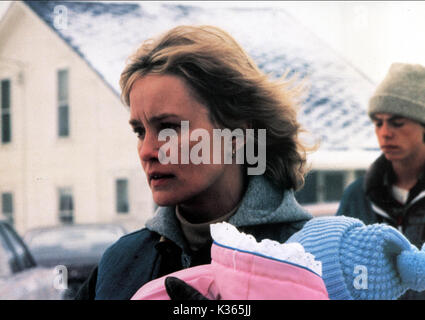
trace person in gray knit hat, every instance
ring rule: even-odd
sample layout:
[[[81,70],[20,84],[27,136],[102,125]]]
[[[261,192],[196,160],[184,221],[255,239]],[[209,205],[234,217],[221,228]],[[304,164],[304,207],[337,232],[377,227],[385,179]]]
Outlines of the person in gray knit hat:
[[[364,176],[353,182],[344,192],[337,214],[359,218],[366,224],[381,223],[386,223],[398,229],[417,247],[421,247],[425,241],[425,67],[417,64],[393,63],[390,68],[384,80],[379,84],[369,102],[368,113],[375,126],[375,132],[382,153],[369,168]],[[425,292],[421,293],[409,291],[400,299],[425,299]]]
[[[425,125],[425,67],[420,65],[416,65],[397,63],[393,63],[387,75],[381,84],[377,88],[374,95],[370,98],[368,114],[373,118],[373,114],[382,113],[387,113],[404,117]]]

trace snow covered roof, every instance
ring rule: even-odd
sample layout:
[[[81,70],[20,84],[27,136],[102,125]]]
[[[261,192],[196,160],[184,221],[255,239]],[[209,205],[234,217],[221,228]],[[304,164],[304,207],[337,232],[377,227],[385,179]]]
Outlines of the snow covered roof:
[[[228,31],[249,52],[252,57],[265,72],[272,72],[277,76],[289,69],[291,74],[295,72],[302,76],[307,76],[310,82],[310,89],[299,115],[299,120],[313,134],[321,137],[321,150],[376,150],[377,146],[372,124],[366,113],[367,101],[373,91],[375,84],[335,52],[284,10],[280,8],[205,7],[201,5],[157,2],[74,2],[52,1],[26,1],[24,2],[82,57],[117,94],[120,92],[118,81],[127,57],[140,45],[142,41],[180,24],[209,24],[218,26]]]

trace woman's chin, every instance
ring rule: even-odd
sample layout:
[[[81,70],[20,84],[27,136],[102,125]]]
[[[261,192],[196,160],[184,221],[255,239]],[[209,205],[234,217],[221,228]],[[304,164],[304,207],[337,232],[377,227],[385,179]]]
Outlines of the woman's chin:
[[[178,204],[179,203],[178,199],[174,196],[170,195],[162,195],[154,194],[153,197],[154,202],[159,206],[174,206]]]

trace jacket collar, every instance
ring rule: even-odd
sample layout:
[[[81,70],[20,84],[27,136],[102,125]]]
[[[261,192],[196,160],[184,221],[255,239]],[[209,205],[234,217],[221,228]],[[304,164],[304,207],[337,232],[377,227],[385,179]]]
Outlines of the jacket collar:
[[[309,213],[298,204],[294,196],[293,190],[282,190],[273,185],[263,176],[250,176],[249,182],[245,194],[237,211],[228,221],[237,227],[253,226],[258,225],[281,223],[291,223],[311,219],[312,217]],[[175,243],[185,251],[187,250],[188,246],[175,214],[175,207],[159,207],[155,213],[154,217],[145,223],[147,228],[169,239]]]
[[[383,188],[388,189],[392,185],[395,180],[395,175],[391,166],[391,162],[387,160],[383,154],[375,160],[367,171],[365,175],[364,183],[364,187],[366,194],[370,194],[374,189],[378,189]]]
[[[383,154],[377,158],[366,173],[364,181],[364,189],[367,195],[371,196],[373,200],[378,201],[378,199],[386,199],[391,202],[389,199],[392,198],[390,189],[396,180],[396,177],[390,161],[387,160]],[[419,175],[417,184],[410,190],[408,202],[406,203],[415,202],[424,195],[422,192],[425,188],[425,170]]]

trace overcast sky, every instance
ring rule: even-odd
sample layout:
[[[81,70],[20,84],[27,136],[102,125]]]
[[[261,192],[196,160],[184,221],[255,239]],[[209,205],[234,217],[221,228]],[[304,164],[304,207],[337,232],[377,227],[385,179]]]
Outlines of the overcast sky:
[[[376,82],[381,81],[392,62],[402,62],[417,63],[425,65],[425,2],[419,1],[201,1],[168,1],[172,2],[182,2],[187,4],[209,6],[277,6],[285,9],[341,55],[350,61],[364,73]],[[0,15],[7,6],[7,2],[0,2]]]
[[[425,66],[425,2],[419,1],[358,1],[340,2],[334,1],[294,2],[282,3],[286,9],[342,55],[347,58],[375,81],[379,82],[386,74],[391,63],[398,62],[418,63]]]
[[[286,10],[336,51],[350,61],[373,80],[377,82],[381,81],[393,62],[419,63],[425,66],[425,1],[234,1],[222,2],[208,1],[205,5],[259,6],[277,6]],[[194,3],[192,0],[186,3]]]

